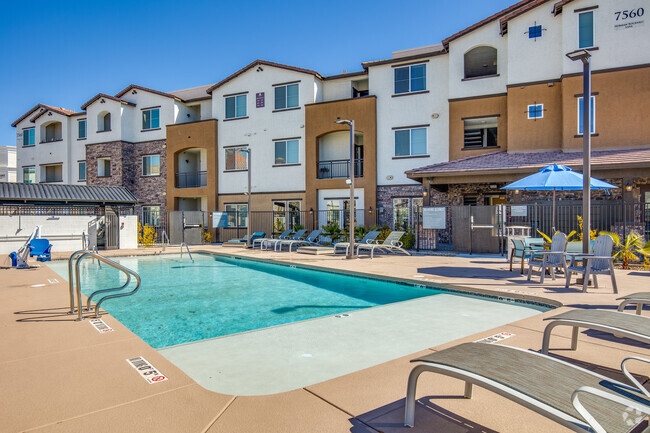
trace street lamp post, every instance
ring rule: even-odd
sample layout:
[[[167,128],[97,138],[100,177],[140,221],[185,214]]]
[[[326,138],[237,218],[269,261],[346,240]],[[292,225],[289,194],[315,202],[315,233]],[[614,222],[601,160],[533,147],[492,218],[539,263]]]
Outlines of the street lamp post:
[[[591,215],[591,211],[590,207],[591,199],[591,167],[590,163],[591,149],[591,126],[590,122],[591,116],[591,75],[590,60],[591,54],[586,49],[581,49],[566,54],[567,57],[573,61],[581,61],[583,65],[583,102],[582,106],[583,142],[583,201],[582,205],[583,221],[583,235],[582,249],[585,254],[590,253]]]
[[[352,259],[355,257],[354,252],[354,246],[355,240],[354,236],[355,226],[355,193],[354,188],[355,166],[354,143],[354,120],[346,120],[338,118],[334,123],[349,125],[350,131],[350,158],[349,175],[350,195],[349,218],[349,247],[347,259]]]
[[[247,196],[247,209],[246,236],[246,242],[247,248],[251,248],[251,170],[251,152],[250,148],[244,148],[239,150],[247,154],[247,172],[248,177]]]

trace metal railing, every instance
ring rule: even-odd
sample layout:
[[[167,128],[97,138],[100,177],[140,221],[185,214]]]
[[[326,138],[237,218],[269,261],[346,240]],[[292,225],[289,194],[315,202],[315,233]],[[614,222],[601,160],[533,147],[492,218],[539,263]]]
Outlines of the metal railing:
[[[176,188],[186,188],[203,187],[207,186],[207,171],[202,171],[198,172],[194,172],[176,173]]]
[[[128,296],[132,295],[138,291],[141,285],[141,278],[136,272],[121,265],[95,252],[81,250],[74,253],[69,259],[69,270],[70,274],[69,278],[69,282],[71,289],[73,284],[72,280],[71,267],[72,260],[78,255],[75,265],[75,274],[77,302],[77,307],[78,316],[76,320],[80,321],[84,319],[82,309],[81,290],[79,266],[82,260],[87,257],[95,258],[100,261],[125,273],[127,277],[126,283],[120,287],[115,288],[101,289],[94,292],[88,296],[88,301],[86,310],[90,312],[91,300],[97,294],[113,291],[118,291],[126,288],[130,281],[132,275],[136,280],[136,285],[134,289],[129,292],[110,295],[105,296],[98,300],[95,305],[95,313],[94,317],[99,317],[99,310],[100,306],[104,301],[109,299]],[[74,313],[74,301],[71,290],[71,312]]]
[[[186,249],[189,256],[192,262],[193,260],[193,259],[187,243],[184,242],[180,244],[181,253],[180,254],[182,260],[183,254],[183,246]]]
[[[317,161],[317,179],[349,178],[349,170],[350,162],[349,158],[344,160]],[[363,159],[355,159],[355,177],[363,177]]]

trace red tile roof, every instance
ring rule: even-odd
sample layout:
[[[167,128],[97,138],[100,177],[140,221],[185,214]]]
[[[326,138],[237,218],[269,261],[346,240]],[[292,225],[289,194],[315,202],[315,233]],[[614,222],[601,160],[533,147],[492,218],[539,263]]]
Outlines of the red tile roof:
[[[409,177],[416,178],[431,176],[451,175],[461,173],[473,175],[478,175],[486,171],[532,171],[551,164],[559,164],[577,167],[582,166],[582,152],[570,152],[556,151],[509,153],[505,151],[497,151],[480,155],[466,157],[452,161],[417,168],[406,172]],[[633,166],[650,167],[650,147],[648,148],[612,150],[600,150],[592,151],[591,164],[596,168],[600,166],[615,166],[628,167]]]
[[[131,84],[121,91],[114,96],[120,98],[127,93],[133,89],[141,90],[147,92],[174,99],[179,101],[183,101],[179,97],[172,94],[148,88],[134,84]]]
[[[33,122],[39,117],[43,114],[48,111],[52,111],[62,115],[69,116],[79,114],[74,111],[66,109],[61,107],[54,107],[49,105],[43,104],[38,104],[35,106],[10,125],[14,127],[19,123],[40,108],[39,112],[29,121]]]

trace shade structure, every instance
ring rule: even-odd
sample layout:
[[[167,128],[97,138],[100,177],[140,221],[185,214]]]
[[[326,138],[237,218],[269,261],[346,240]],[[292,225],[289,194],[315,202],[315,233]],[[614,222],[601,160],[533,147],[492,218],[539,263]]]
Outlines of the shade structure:
[[[583,190],[583,175],[566,166],[554,164],[542,168],[536,173],[521,179],[503,187],[500,189],[515,190],[553,190],[553,227],[555,227],[555,199],[556,191],[571,190]],[[617,187],[606,182],[592,178],[590,180],[590,189],[612,189]]]

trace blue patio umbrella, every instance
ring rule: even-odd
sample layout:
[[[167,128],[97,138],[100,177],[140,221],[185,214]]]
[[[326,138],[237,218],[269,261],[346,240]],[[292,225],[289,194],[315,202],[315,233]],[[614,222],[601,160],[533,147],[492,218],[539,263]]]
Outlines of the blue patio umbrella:
[[[542,168],[536,173],[521,179],[503,187],[500,189],[519,190],[553,190],[553,229],[555,226],[555,198],[557,190],[583,190],[583,175],[566,166],[554,164]],[[615,186],[597,179],[591,178],[590,185],[590,189],[604,189],[619,188]]]

